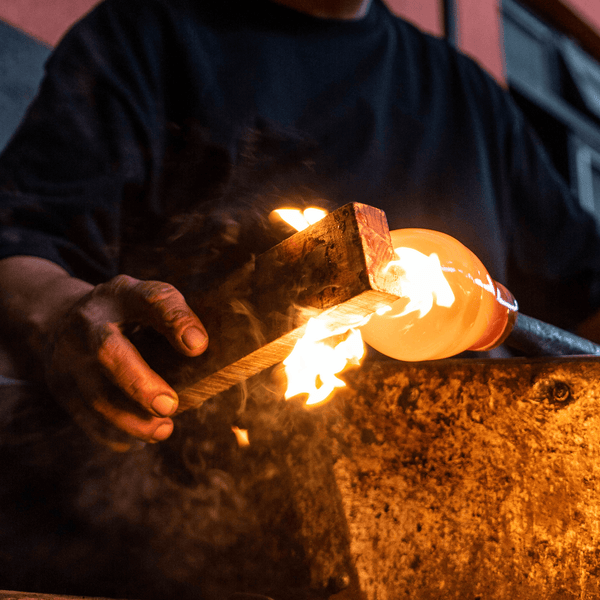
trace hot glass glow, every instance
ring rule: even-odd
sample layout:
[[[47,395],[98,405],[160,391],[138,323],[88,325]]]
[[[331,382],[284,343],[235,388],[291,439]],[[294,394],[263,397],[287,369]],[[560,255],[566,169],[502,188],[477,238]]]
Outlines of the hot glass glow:
[[[493,280],[479,259],[457,240],[443,233],[424,229],[403,229],[391,231],[392,241],[399,258],[388,267],[397,271],[404,297],[393,303],[389,312],[374,315],[361,329],[364,341],[382,353],[397,359],[407,361],[429,360],[450,357],[467,350],[487,350],[501,343],[517,311],[517,304],[508,290]]]

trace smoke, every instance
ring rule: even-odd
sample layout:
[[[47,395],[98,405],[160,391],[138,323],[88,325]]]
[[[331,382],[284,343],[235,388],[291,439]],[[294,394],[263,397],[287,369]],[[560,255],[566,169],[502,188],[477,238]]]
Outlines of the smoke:
[[[313,426],[299,405],[285,402],[278,367],[176,417],[175,433],[167,441],[119,454],[86,437],[43,389],[18,386],[3,390],[0,409],[0,588],[60,594],[133,598],[140,600],[223,598],[236,591],[268,592],[305,581],[307,568],[303,561],[285,481],[290,479],[285,450],[298,435],[304,440]],[[219,287],[228,299],[229,316],[212,335],[208,353],[186,364],[155,332],[131,333],[147,361],[169,381],[187,382],[240,346],[256,347],[265,341],[265,325],[256,316],[249,289],[255,257],[290,233],[274,227],[267,216],[277,207],[318,205],[329,210],[321,189],[312,188],[314,143],[289,134],[281,135],[260,127],[249,130],[236,154],[213,143],[202,128],[190,125],[171,132],[175,140],[167,156],[161,180],[160,204],[153,215],[142,215],[135,205],[125,207],[121,271],[133,276],[175,284],[201,319],[211,311],[210,293]],[[239,448],[231,428],[234,424],[249,431],[250,447]],[[198,169],[195,177],[182,177],[181,169]]]

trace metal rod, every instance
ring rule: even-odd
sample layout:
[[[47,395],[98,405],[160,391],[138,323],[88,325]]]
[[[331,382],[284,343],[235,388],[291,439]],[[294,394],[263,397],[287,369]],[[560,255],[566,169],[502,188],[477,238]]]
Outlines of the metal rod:
[[[522,352],[527,356],[554,356],[577,355],[600,355],[600,346],[586,339],[547,323],[519,313],[511,332],[504,341],[506,345]]]

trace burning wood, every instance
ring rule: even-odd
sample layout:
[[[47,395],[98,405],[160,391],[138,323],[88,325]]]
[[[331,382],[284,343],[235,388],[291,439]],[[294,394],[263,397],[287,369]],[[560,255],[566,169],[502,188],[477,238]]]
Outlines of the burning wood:
[[[248,344],[240,344],[239,349],[225,346],[220,334],[222,327],[230,317],[232,301],[235,297],[226,284],[212,296],[195,303],[211,339],[208,361],[210,372],[202,372],[204,356],[192,363],[202,374],[194,379],[175,386],[180,398],[180,411],[193,407],[287,358],[305,331],[308,318],[305,309],[310,308],[319,314],[318,318],[333,333],[341,326],[347,328],[361,323],[369,315],[399,299],[399,289],[393,274],[385,268],[395,256],[385,215],[381,210],[365,205],[354,203],[340,208],[257,257],[254,264],[232,277],[232,281],[242,281],[252,318],[261,324],[265,339],[249,350]]]
[[[317,325],[324,331],[316,337],[320,340],[360,326],[368,343],[384,354],[403,360],[426,360],[450,357],[466,350],[487,350],[505,341],[522,347],[525,336],[528,351],[547,348],[546,338],[563,340],[569,335],[569,344],[552,345],[553,354],[600,353],[600,347],[546,324],[532,328],[530,317],[517,318],[517,305],[509,291],[491,278],[477,257],[456,240],[443,233],[416,229],[389,231],[384,212],[373,207],[356,203],[347,205],[325,216],[305,214],[300,225],[303,229],[261,255],[234,275],[211,296],[189,300],[202,319],[211,338],[208,353],[188,361],[186,371],[180,369],[176,376],[164,377],[177,389],[180,399],[179,412],[200,405],[206,400],[287,359],[307,328],[307,308],[318,314]],[[294,389],[286,395],[312,392],[311,403],[321,402],[341,382],[333,376],[345,366],[350,355],[326,375],[317,371],[305,378],[309,388],[297,386],[297,376],[288,372]],[[244,335],[250,321],[256,324],[256,335]]]

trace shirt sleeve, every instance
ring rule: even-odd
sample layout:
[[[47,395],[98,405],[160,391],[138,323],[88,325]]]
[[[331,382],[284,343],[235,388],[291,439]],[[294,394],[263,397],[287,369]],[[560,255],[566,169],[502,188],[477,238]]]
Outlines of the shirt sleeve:
[[[31,255],[48,259],[62,266],[72,274],[95,284],[118,273],[121,209],[125,197],[146,195],[160,156],[162,97],[160,87],[160,16],[151,9],[152,2],[144,3],[133,0],[106,0],[68,33],[48,61],[42,85],[27,114],[0,159],[0,258],[17,255]]]

